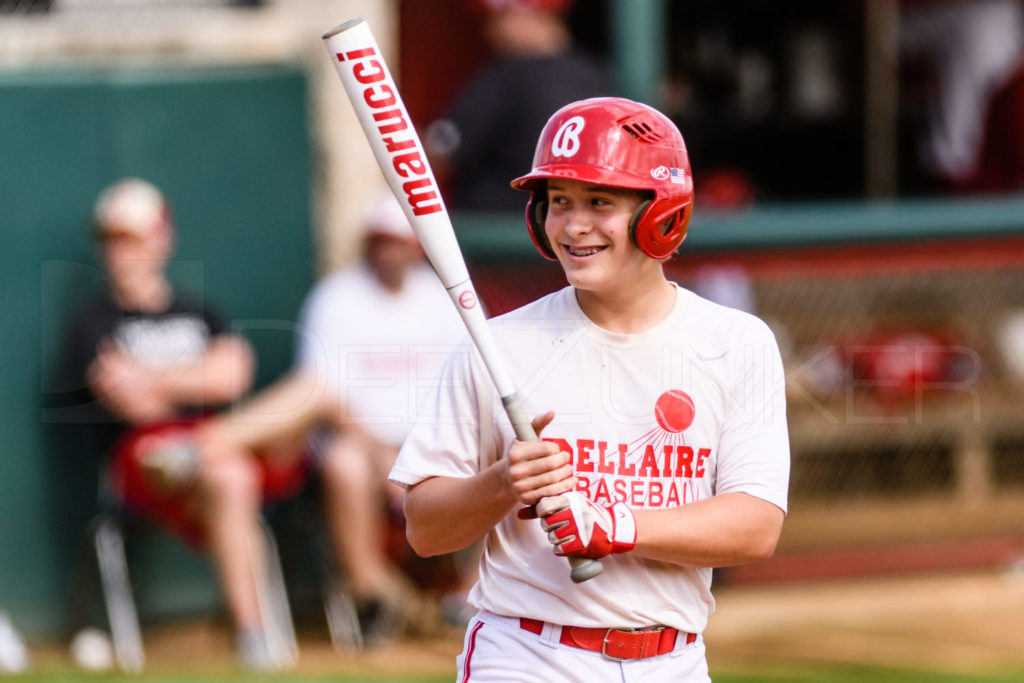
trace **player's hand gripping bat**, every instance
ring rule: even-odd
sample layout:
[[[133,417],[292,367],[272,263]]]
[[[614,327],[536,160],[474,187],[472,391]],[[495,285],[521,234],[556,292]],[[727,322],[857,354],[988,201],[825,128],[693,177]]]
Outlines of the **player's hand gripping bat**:
[[[424,150],[370,28],[363,18],[355,18],[332,29],[323,35],[325,45],[387,182],[401,205],[430,261],[457,308],[489,372],[518,439],[525,441],[537,441],[538,437],[522,407],[489,329],[457,241],[452,224]],[[599,561],[570,555],[572,581],[579,583],[598,575],[603,568]]]

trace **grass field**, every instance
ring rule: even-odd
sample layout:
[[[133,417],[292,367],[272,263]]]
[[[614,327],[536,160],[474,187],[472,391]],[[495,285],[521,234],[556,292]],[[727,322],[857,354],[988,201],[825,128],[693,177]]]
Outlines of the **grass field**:
[[[1004,683],[1024,681],[1024,578],[1019,571],[987,571],[970,573],[880,577],[766,585],[726,586],[718,588],[718,608],[705,635],[714,683]],[[211,620],[146,630],[147,669],[145,675],[87,674],[75,670],[62,644],[33,648],[33,672],[8,680],[44,683],[96,683],[138,681],[157,683],[356,683],[438,683],[454,681],[454,658],[461,648],[461,631],[433,632],[376,649],[349,653],[334,652],[325,634],[315,630],[300,634],[301,662],[294,673],[261,676],[240,674],[234,667],[229,638],[222,623]]]

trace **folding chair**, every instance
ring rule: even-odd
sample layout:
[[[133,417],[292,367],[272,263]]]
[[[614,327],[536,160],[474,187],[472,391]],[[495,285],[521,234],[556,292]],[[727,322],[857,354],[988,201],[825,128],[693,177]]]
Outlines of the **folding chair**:
[[[306,557],[313,568],[313,576],[332,644],[335,650],[342,653],[360,649],[365,645],[357,613],[344,572],[338,565],[336,552],[324,522],[319,477],[313,477],[303,492],[283,506],[283,515],[277,519],[290,531],[296,532],[294,539],[303,541],[296,549]]]
[[[101,475],[100,498],[103,509],[89,521],[79,557],[79,570],[76,574],[71,603],[72,624],[80,623],[91,602],[92,592],[88,589],[94,586],[97,572],[118,668],[127,673],[140,673],[145,665],[144,648],[125,549],[125,526],[141,522],[115,502],[105,472]],[[261,529],[266,547],[265,585],[260,595],[260,610],[265,629],[266,642],[284,663],[296,663],[298,655],[298,647],[275,536],[266,521],[261,518]],[[91,571],[83,571],[82,563],[87,561]]]
[[[318,580],[323,601],[325,614],[332,645],[339,652],[361,649],[365,645],[355,605],[351,597],[344,574],[337,564],[336,555],[322,524],[310,531],[310,541],[313,547]]]

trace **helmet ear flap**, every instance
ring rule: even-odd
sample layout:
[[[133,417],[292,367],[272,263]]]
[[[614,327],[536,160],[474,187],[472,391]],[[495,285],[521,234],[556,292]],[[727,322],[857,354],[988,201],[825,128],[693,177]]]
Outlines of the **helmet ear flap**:
[[[651,204],[656,200],[652,199],[641,203],[630,222],[630,237],[634,244],[648,256],[657,260],[662,260],[671,256],[678,248],[685,238],[688,227],[690,206],[688,205],[671,215],[668,219],[656,223],[647,215]]]
[[[531,197],[526,206],[526,220],[532,241],[542,256],[549,260],[558,260],[545,233],[544,226],[548,205],[545,189],[540,191],[535,190],[531,192]]]

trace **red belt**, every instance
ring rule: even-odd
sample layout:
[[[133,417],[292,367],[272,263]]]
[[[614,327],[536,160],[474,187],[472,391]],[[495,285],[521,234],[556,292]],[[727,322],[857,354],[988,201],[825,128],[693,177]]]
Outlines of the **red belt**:
[[[681,632],[677,629],[661,626],[637,629],[595,628],[571,626],[561,626],[559,641],[563,644],[600,653],[609,659],[620,660],[646,658],[666,654],[674,649],[678,636],[685,636],[687,645],[696,641],[696,634]],[[544,625],[544,621],[528,618],[520,618],[520,628],[540,635]]]

